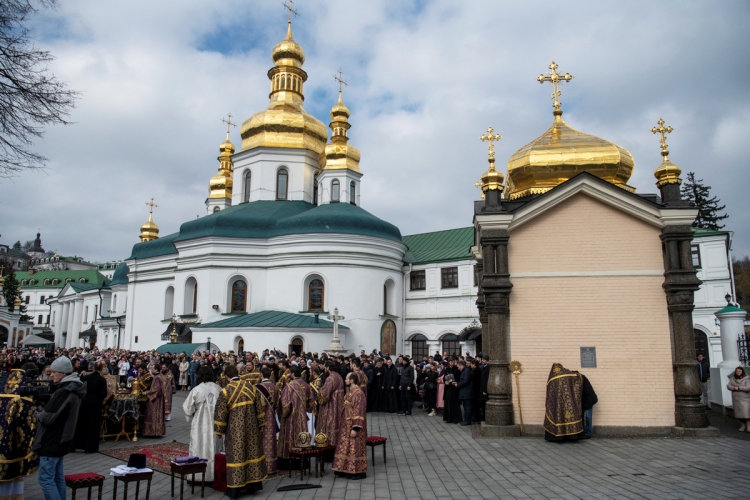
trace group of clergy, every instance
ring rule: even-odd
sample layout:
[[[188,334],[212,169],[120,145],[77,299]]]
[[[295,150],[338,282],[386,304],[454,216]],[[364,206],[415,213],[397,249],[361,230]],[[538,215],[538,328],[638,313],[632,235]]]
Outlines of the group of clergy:
[[[222,438],[226,461],[227,495],[231,498],[261,490],[263,481],[276,472],[290,467],[290,451],[297,446],[301,433],[326,434],[328,445],[335,446],[332,468],[337,475],[353,479],[364,479],[367,469],[366,442],[366,392],[367,379],[362,372],[353,371],[342,379],[332,363],[311,370],[309,384],[303,377],[299,366],[282,362],[277,378],[270,367],[264,366],[257,370],[252,363],[225,366],[219,381],[209,367],[200,368],[197,375],[198,385],[191,390],[183,406],[186,417],[191,424],[190,454],[209,459],[206,480],[213,481],[214,455],[221,449],[220,442]]]

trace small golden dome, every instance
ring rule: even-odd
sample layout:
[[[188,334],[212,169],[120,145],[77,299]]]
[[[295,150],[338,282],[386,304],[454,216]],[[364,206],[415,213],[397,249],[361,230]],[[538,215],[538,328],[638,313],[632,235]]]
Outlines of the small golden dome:
[[[350,110],[343,104],[341,91],[340,89],[338,101],[332,108],[330,115],[332,120],[329,126],[332,131],[331,141],[325,147],[325,152],[321,154],[319,164],[322,169],[329,170],[347,169],[360,173],[359,164],[361,157],[360,151],[348,143],[348,131],[351,127],[348,119],[350,116]]]
[[[567,125],[562,118],[562,111],[555,109],[553,125],[542,135],[513,154],[508,161],[508,177],[509,199],[516,199],[531,195],[540,194],[550,190],[582,172],[588,172],[627,191],[635,192],[635,188],[626,184],[634,170],[634,161],[631,153],[618,145],[595,136],[578,131]]]
[[[303,90],[308,74],[301,69],[304,59],[304,50],[293,40],[291,26],[289,21],[286,38],[273,49],[272,54],[274,65],[267,73],[271,84],[270,102],[267,109],[254,115],[241,125],[242,151],[262,146],[269,147],[307,149],[320,154],[324,151],[328,135],[325,125],[319,120],[305,111]]]
[[[681,184],[681,168],[670,161],[668,157],[669,153],[668,146],[666,140],[666,134],[671,133],[674,129],[670,126],[665,127],[665,121],[660,118],[657,123],[659,127],[653,127],[651,131],[655,134],[660,134],[661,154],[663,157],[663,161],[654,174],[657,179],[656,185],[660,188],[665,185],[670,184]]]
[[[140,233],[140,240],[143,242],[154,240],[158,238],[159,231],[159,227],[153,222],[152,212],[150,212],[148,221],[141,226]]]
[[[483,193],[489,190],[503,190],[504,175],[495,169],[495,158],[489,158],[490,168],[486,172],[481,175],[480,180],[476,185],[481,188]]]
[[[228,130],[226,140],[220,144],[220,154],[218,158],[220,164],[218,173],[212,177],[209,183],[209,198],[216,199],[224,198],[228,199],[232,199],[233,181],[233,165],[231,157],[235,150],[235,147],[229,139],[229,132]]]

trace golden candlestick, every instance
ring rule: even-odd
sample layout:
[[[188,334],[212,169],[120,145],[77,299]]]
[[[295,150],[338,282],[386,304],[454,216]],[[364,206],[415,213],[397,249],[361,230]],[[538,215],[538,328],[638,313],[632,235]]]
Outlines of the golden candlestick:
[[[509,365],[509,370],[514,374],[516,383],[516,388],[518,404],[520,425],[520,433],[523,437],[524,433],[524,428],[522,414],[520,396],[520,388],[518,376],[523,370],[523,365],[518,361],[513,360]]]

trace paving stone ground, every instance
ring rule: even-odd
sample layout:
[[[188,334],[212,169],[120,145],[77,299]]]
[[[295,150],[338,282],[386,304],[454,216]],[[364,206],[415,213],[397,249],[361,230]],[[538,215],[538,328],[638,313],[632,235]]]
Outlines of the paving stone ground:
[[[279,499],[411,500],[520,498],[525,499],[603,499],[607,498],[640,499],[750,498],[750,442],[743,439],[750,435],[737,432],[731,422],[725,422],[720,415],[711,418],[742,440],[724,436],[713,439],[593,439],[576,443],[549,443],[538,437],[495,439],[474,439],[469,427],[445,424],[440,417],[429,417],[419,409],[411,416],[398,416],[394,414],[368,414],[369,434],[388,437],[387,464],[383,463],[382,450],[377,447],[375,464],[369,463],[368,478],[355,482],[335,477],[328,464],[324,478],[305,478],[305,482],[322,485],[320,489],[276,493],[276,487],[300,483],[299,476],[276,478],[265,482],[263,491],[255,497]],[[87,455],[80,452],[65,457],[65,473],[93,471],[107,476],[103,499],[112,498],[113,481],[109,477],[109,469],[123,462],[101,454]],[[174,441],[189,443],[189,427],[180,408],[186,393],[180,392],[175,396],[174,413],[164,439],[141,439],[138,444],[144,445]],[[151,499],[161,500],[170,498],[170,476],[155,471],[151,492]],[[43,499],[35,474],[25,480],[26,499]],[[134,443],[107,441],[101,448],[128,447]],[[217,499],[225,496],[208,487],[206,498]],[[195,495],[186,494],[184,498],[201,498],[198,489]],[[119,486],[117,499],[122,498],[122,485]],[[130,487],[129,498],[134,498],[134,488]]]

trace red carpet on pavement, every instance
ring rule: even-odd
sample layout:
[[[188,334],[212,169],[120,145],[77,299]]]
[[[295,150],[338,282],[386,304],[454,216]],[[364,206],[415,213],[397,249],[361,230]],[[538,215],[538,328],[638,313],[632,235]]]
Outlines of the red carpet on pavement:
[[[146,466],[152,469],[166,474],[170,474],[170,462],[177,457],[189,455],[189,445],[175,441],[168,443],[164,443],[142,446],[134,446],[122,448],[103,450],[99,450],[102,454],[127,462],[131,454],[137,453],[147,455]]]

